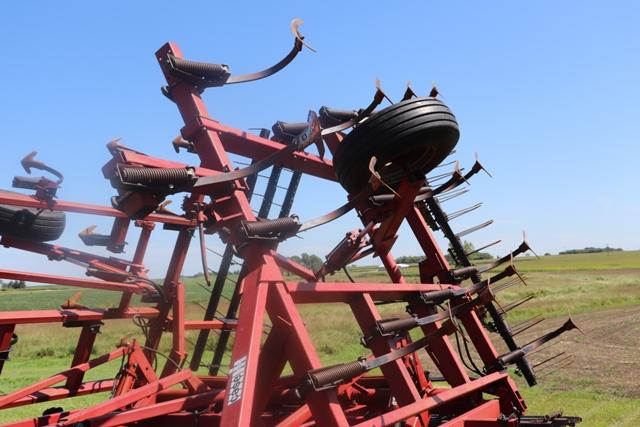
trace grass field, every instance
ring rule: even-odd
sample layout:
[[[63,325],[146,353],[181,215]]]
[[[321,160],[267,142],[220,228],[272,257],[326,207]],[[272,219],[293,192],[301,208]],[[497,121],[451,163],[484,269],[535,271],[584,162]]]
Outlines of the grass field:
[[[520,272],[526,273],[528,285],[511,288],[498,296],[500,303],[505,304],[532,294],[537,298],[507,314],[508,322],[515,323],[540,313],[548,320],[518,337],[520,342],[525,342],[558,325],[570,313],[586,334],[570,333],[548,351],[537,354],[533,362],[560,351],[566,351],[574,357],[573,365],[556,372],[543,372],[539,386],[530,388],[518,381],[532,413],[546,413],[564,409],[565,414],[575,414],[584,417],[583,426],[636,426],[640,417],[640,389],[637,374],[640,370],[640,358],[636,355],[640,345],[640,251],[629,252],[533,257],[521,257],[516,263]],[[63,329],[58,325],[25,325],[17,330],[20,338],[0,378],[0,393],[5,393],[67,368],[77,337],[77,329]],[[349,361],[367,353],[358,341],[360,333],[346,305],[301,306],[301,312],[323,362],[332,363]],[[21,290],[0,292],[0,311],[56,308],[78,290],[63,287],[42,286]],[[110,321],[104,328],[96,343],[94,354],[101,354],[111,350],[121,337],[136,329],[129,321]],[[188,317],[198,319],[204,314],[200,304],[206,304],[208,291],[199,286],[199,278],[187,278],[185,282],[187,289]],[[85,290],[81,302],[88,306],[116,306],[119,296],[109,292]],[[54,404],[46,403],[0,412],[0,423],[35,415]],[[386,281],[386,274],[373,267],[357,267],[350,271],[356,281]],[[97,395],[54,403],[69,409],[100,401],[104,397]],[[91,373],[88,380],[113,376],[119,365],[117,361]],[[409,282],[418,282],[417,267],[402,270]],[[385,315],[401,314],[403,307],[391,305],[381,308]],[[341,273],[327,280],[341,281],[346,279]],[[209,352],[203,360],[212,358]],[[195,333],[190,333],[190,340],[194,339]]]

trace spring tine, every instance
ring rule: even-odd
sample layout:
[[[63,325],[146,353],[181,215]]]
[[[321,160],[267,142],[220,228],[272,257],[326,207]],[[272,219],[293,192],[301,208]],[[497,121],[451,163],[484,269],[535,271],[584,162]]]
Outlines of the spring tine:
[[[468,188],[464,188],[456,191],[447,192],[446,194],[441,195],[437,197],[436,198],[439,203],[445,202],[468,192],[469,190]]]
[[[515,336],[525,331],[538,324],[539,324],[545,320],[546,319],[542,318],[540,319],[539,319],[526,326],[520,328],[514,331],[513,328],[511,334],[513,336]]]
[[[482,202],[481,202],[472,206],[455,211],[449,214],[445,214],[447,219],[448,220],[452,220],[457,218],[465,214],[473,211],[481,207],[482,206]]]
[[[235,159],[234,163],[244,166],[249,166],[249,163],[236,160]]]
[[[506,313],[527,302],[536,297],[532,294],[520,300],[506,305],[503,309],[503,314],[507,314]]]
[[[534,368],[536,368],[557,358],[566,354],[566,352],[561,352],[542,361],[537,363],[532,366]],[[566,360],[566,358],[559,361],[560,363],[562,360]],[[553,366],[553,364],[551,365],[547,365],[549,366]],[[567,356],[570,357],[571,357],[571,355]]]
[[[455,149],[451,151],[447,156],[447,158],[455,154],[457,150],[455,150]]]
[[[481,251],[497,244],[501,242],[501,240],[497,240],[495,241],[490,243],[477,249],[464,254],[467,256],[467,257],[473,254],[477,253]]]
[[[473,227],[467,229],[460,232],[456,234],[456,237],[460,238],[474,232],[491,225],[495,221],[491,220],[490,220],[483,223]]]

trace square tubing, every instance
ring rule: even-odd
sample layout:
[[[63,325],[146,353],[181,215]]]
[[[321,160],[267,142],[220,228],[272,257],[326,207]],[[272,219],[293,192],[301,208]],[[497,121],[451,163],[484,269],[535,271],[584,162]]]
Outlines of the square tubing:
[[[374,330],[374,326],[381,318],[376,307],[368,294],[364,293],[356,296],[350,304],[351,309],[364,335],[374,336],[369,342],[369,348],[376,357],[387,354],[395,348],[386,337],[375,334]],[[410,374],[406,367],[402,358],[383,365],[381,369],[385,378],[388,382],[394,396],[400,406],[408,405],[420,400],[421,396],[419,391],[416,387]],[[422,413],[419,417],[423,425],[427,426],[429,422],[428,414]]]
[[[5,362],[8,358],[9,354],[8,353],[11,347],[11,343],[13,335],[15,328],[15,324],[0,325],[0,352],[7,352],[6,360],[4,357],[0,357],[0,373],[1,373]]]
[[[89,361],[96,337],[99,332],[99,325],[102,323],[93,322],[84,324],[82,327],[71,365],[72,368],[77,365]],[[82,384],[84,376],[84,371],[79,371],[78,373],[69,376],[65,385],[66,388],[70,390],[70,394],[73,396]]]

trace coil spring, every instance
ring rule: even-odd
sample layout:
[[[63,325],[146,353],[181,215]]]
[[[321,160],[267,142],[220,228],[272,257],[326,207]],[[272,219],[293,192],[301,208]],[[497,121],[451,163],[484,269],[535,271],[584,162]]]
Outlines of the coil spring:
[[[417,319],[413,317],[408,318],[392,320],[380,322],[377,325],[379,332],[384,335],[410,329],[417,326]]]
[[[309,376],[315,388],[321,388],[326,386],[353,378],[365,372],[366,370],[365,364],[361,361],[352,362],[330,367],[314,372],[309,372]]]
[[[228,65],[210,63],[188,60],[180,58],[172,57],[172,62],[175,69],[187,73],[204,78],[218,80],[225,80],[229,75],[229,69]]]
[[[127,167],[123,167],[118,170],[123,183],[147,185],[149,186],[180,185],[189,183],[194,179],[194,175],[193,171],[185,168],[149,168]]]
[[[295,232],[300,227],[300,222],[296,216],[289,217],[285,217],[271,220],[250,222],[243,222],[247,236],[251,236],[270,237],[284,233]]]

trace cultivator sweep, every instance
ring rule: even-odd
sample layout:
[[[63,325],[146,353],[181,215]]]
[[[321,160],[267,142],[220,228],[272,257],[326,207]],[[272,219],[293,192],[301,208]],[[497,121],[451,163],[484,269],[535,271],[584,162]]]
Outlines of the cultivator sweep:
[[[485,168],[477,160],[467,172],[447,160],[457,143],[460,132],[454,114],[438,98],[437,89],[422,98],[408,88],[401,101],[379,109],[388,98],[378,84],[372,102],[362,109],[344,110],[323,107],[301,123],[280,122],[256,134],[235,129],[210,118],[201,96],[205,89],[262,79],[284,68],[306,45],[294,20],[294,47],[279,63],[263,71],[244,75],[232,75],[228,66],[187,60],[174,43],[165,44],[155,55],[168,83],[161,92],[178,107],[185,124],[172,146],[197,156],[199,165],[154,158],[113,141],[106,145],[112,157],[101,171],[117,192],[109,207],[64,201],[56,193],[64,176],[30,154],[22,162],[28,173],[34,168],[53,174],[55,178],[15,177],[14,187],[36,191],[31,195],[0,191],[0,233],[5,247],[41,254],[53,261],[76,263],[89,277],[81,278],[0,269],[0,278],[105,290],[121,294],[120,304],[112,308],[84,307],[76,294],[58,309],[0,312],[0,371],[9,359],[24,324],[60,323],[64,328],[78,328],[79,338],[69,370],[0,396],[0,410],[96,393],[105,395],[101,403],[72,411],[54,405],[36,418],[8,423],[13,426],[223,425],[334,426],[509,426],[528,425],[571,426],[581,420],[575,416],[525,416],[526,405],[507,369],[513,364],[530,385],[536,384],[536,373],[526,356],[556,336],[577,328],[571,321],[523,346],[513,336],[534,325],[538,318],[510,328],[495,293],[524,281],[510,260],[530,249],[526,241],[510,254],[487,264],[473,265],[460,238],[490,223],[455,233],[449,222],[480,205],[447,214],[441,205],[467,191],[468,182]],[[362,333],[363,357],[328,366],[323,365],[298,308],[301,304],[341,303],[350,309]],[[345,234],[317,272],[277,253],[279,243],[351,211],[356,212],[363,226]],[[48,243],[61,235],[67,211],[114,218],[109,234],[98,234],[91,226],[78,235],[86,246],[100,246],[115,254],[123,253],[130,225],[142,229],[131,260],[101,256]],[[349,195],[344,206],[310,221],[290,213],[302,173],[340,183]],[[210,297],[202,321],[187,316],[181,271],[193,235],[200,239],[200,254]],[[419,264],[420,284],[407,283],[391,252],[400,226],[406,221],[427,258]],[[178,235],[164,280],[158,284],[147,276],[144,260],[151,235],[158,224]],[[125,337],[112,352],[91,358],[95,337],[113,319],[128,319],[144,332],[144,342]],[[392,283],[354,282],[346,266],[369,255],[379,257]],[[207,257],[216,254],[205,246],[205,235],[217,234],[226,246],[214,279],[210,276]],[[112,378],[85,382],[84,375],[94,367],[120,359]],[[409,314],[385,319],[380,313],[384,304],[401,304]],[[166,196],[185,194],[179,215],[167,209]],[[287,191],[277,216],[269,218],[277,188]],[[449,242],[450,264],[433,236],[439,230]],[[489,332],[497,332],[509,350],[500,354],[490,340]],[[327,281],[339,269],[348,273],[349,283]],[[247,158],[251,162],[235,169],[228,153]],[[263,195],[253,192],[258,178],[268,179]],[[187,341],[186,331],[199,331],[195,344]],[[236,282],[229,273],[233,264],[241,268]],[[165,334],[172,337],[167,352],[160,341]],[[257,213],[250,204],[251,197],[262,199]],[[282,184],[282,172],[290,173],[289,184]],[[314,144],[318,155],[304,151]],[[134,298],[146,304],[133,307]]]

